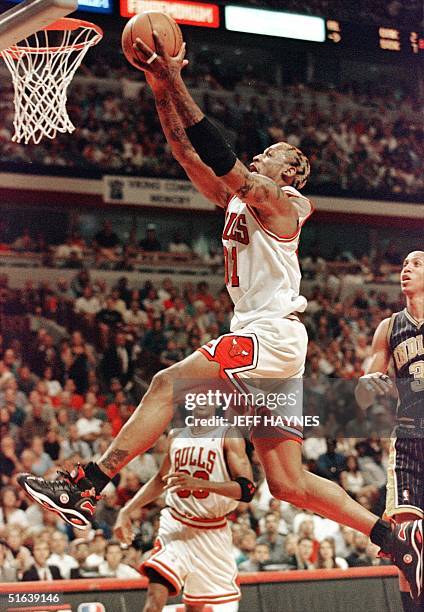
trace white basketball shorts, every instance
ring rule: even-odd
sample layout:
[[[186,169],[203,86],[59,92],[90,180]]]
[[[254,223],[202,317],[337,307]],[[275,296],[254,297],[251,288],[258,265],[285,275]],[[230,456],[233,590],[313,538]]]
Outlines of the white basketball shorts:
[[[142,563],[141,572],[147,568],[152,568],[168,581],[173,588],[169,594],[176,595],[183,589],[183,603],[194,605],[219,604],[238,601],[241,595],[239,587],[236,583],[237,569],[232,550],[232,534],[229,526],[217,528],[193,528],[175,519],[167,508],[161,511],[159,532],[153,551],[147,560]]]

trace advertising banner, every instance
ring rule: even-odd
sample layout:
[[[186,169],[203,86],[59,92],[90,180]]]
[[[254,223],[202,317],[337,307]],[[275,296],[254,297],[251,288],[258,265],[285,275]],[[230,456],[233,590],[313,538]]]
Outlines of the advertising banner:
[[[103,200],[107,203],[126,205],[133,205],[194,210],[215,210],[215,205],[199,193],[188,181],[179,180],[144,178],[105,175],[103,179]]]
[[[166,13],[171,16],[174,20],[181,24],[213,28],[218,28],[220,24],[219,15],[219,6],[215,4],[209,4],[201,2],[194,2],[183,0],[121,0],[120,5],[121,16],[126,17],[131,17],[136,14],[146,11],[158,11]]]

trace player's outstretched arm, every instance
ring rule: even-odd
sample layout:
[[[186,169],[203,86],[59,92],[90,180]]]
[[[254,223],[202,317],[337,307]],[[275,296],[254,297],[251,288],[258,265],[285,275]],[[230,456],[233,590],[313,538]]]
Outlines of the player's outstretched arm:
[[[382,321],[377,328],[373,338],[371,359],[364,376],[360,377],[355,392],[355,396],[358,403],[361,408],[366,409],[375,401],[377,397],[389,393],[393,390],[393,386],[387,374],[390,358],[390,351],[388,341],[388,334],[390,322],[390,317]]]
[[[190,142],[175,108],[169,89],[160,81],[147,78],[153,92],[157,111],[164,134],[171,148],[174,157],[184,169],[192,183],[200,193],[219,206],[224,207],[228,204],[231,194],[223,181],[219,179],[207,165],[203,163]]]
[[[152,90],[159,119],[165,136],[174,157],[184,169],[189,178],[198,191],[215,204],[225,208],[232,194],[226,186],[200,158],[187,136],[184,127],[175,107],[168,83],[163,79],[148,70],[140,62],[140,68],[146,71],[146,79]],[[185,51],[185,42],[174,61],[180,61],[181,69],[188,63],[184,59]],[[138,39],[134,46],[143,54],[143,50],[151,56],[152,51]],[[155,33],[156,46],[159,50],[160,43]]]
[[[145,506],[156,500],[164,492],[164,477],[168,472],[170,468],[170,464],[169,453],[164,458],[158,472],[146,483],[145,483],[132,499],[128,501],[126,505],[119,511],[114,528],[114,535],[125,544],[130,545],[134,537],[132,529],[131,516],[136,510]]]
[[[249,171],[237,157],[219,131],[205,116],[190,94],[181,76],[181,71],[188,61],[184,59],[186,45],[182,46],[177,56],[171,57],[167,54],[157,33],[153,32],[157,53],[156,59],[150,63],[139,61],[140,68],[148,74],[149,82],[157,82],[156,88],[166,89],[174,108],[184,134],[180,130],[178,138],[183,138],[183,142],[189,142],[201,161],[208,169],[206,182],[212,184],[213,179],[219,180],[225,194],[238,195],[243,201],[260,210],[271,210],[275,213],[297,217],[291,202],[276,182],[269,178]],[[147,60],[154,52],[138,38],[135,47]],[[195,168],[193,169],[194,179],[199,178]]]

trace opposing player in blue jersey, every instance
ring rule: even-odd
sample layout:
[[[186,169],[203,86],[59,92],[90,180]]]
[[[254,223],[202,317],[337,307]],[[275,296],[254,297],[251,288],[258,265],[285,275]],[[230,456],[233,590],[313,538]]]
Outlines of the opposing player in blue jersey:
[[[386,508],[386,515],[397,523],[404,523],[418,518],[417,527],[424,518],[424,251],[415,251],[408,254],[403,264],[400,277],[402,291],[406,298],[406,308],[381,321],[374,335],[372,347],[372,356],[367,372],[359,381],[356,391],[356,397],[362,408],[366,408],[372,404],[378,396],[391,392],[393,385],[386,373],[392,360],[396,377],[395,381],[398,393],[397,424],[391,440],[391,448],[388,472]],[[409,596],[409,585],[401,574],[400,586],[405,612],[416,612],[423,609],[424,600],[413,602]],[[423,585],[423,557],[416,577]]]

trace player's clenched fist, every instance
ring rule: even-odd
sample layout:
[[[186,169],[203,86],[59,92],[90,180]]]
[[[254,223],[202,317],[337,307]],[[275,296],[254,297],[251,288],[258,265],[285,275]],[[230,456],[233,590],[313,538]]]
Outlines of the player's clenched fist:
[[[118,514],[116,522],[114,528],[114,533],[115,537],[123,543],[129,546],[133,542],[134,537],[131,520],[129,514],[122,508]]]
[[[379,397],[391,393],[393,389],[393,385],[390,379],[387,375],[380,372],[374,372],[360,377],[355,392],[356,399],[362,408],[366,408],[374,402]]]

